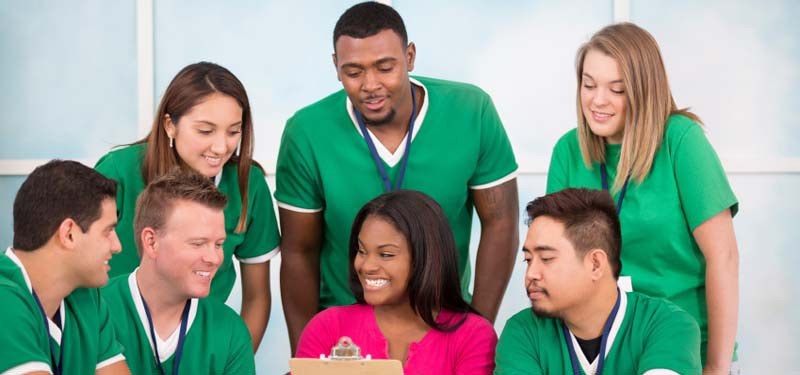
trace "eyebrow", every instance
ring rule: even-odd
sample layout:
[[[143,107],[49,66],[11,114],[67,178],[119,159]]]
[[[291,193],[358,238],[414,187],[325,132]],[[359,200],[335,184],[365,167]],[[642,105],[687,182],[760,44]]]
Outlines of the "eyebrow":
[[[387,244],[382,244],[376,247],[379,249],[381,249],[387,247],[391,247],[400,248],[400,246],[396,244],[390,243],[385,243]],[[363,242],[359,239],[358,238],[358,242],[361,247],[365,247],[364,246]]]
[[[374,62],[372,65],[379,65],[384,64],[390,62],[396,62],[398,59],[394,57],[384,57]],[[364,65],[356,63],[346,63],[342,64],[341,69],[353,68],[364,69]]]
[[[206,124],[212,126],[217,127],[217,124],[214,123],[206,120],[196,120],[195,123],[199,123]],[[227,127],[240,126],[242,125],[242,121],[238,121],[238,122],[232,124]]]
[[[610,84],[623,83],[624,83],[622,79],[618,79],[618,80],[611,81]],[[590,79],[595,80],[592,76],[585,72],[581,74],[583,75]]]

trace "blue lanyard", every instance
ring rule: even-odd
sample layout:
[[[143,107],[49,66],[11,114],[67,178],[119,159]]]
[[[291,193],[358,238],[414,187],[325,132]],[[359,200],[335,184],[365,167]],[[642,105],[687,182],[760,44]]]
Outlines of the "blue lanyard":
[[[177,348],[176,348],[172,374],[177,375],[182,354],[185,339],[191,300],[187,300],[182,313]],[[156,363],[162,375],[166,375],[163,369],[158,351],[157,342],[157,337],[155,333],[153,321],[148,307],[142,295],[142,301],[148,321],[156,359]]]
[[[613,323],[620,307],[621,295],[619,288],[617,288],[618,296],[615,304],[604,326],[601,338],[601,343],[598,355],[598,363],[595,375],[601,375],[604,365],[604,361],[607,343]],[[571,363],[574,375],[580,375],[579,364],[574,346],[573,345],[567,325],[562,321],[562,328],[568,349]]]
[[[412,108],[412,114],[409,123],[407,139],[405,150],[400,168],[394,188],[392,186],[385,168],[381,160],[374,143],[369,135],[361,113],[354,108],[355,115],[361,132],[366,142],[373,159],[381,176],[386,192],[391,192],[400,188],[403,180],[407,162],[409,156],[413,130],[416,117],[416,96],[412,85],[411,84]]]
[[[53,344],[53,339],[50,337],[48,319],[40,300],[34,289],[32,289],[32,294],[39,308],[43,318],[46,336],[49,344],[50,349],[51,367],[53,371],[54,375],[61,375],[63,367],[63,357],[64,345],[61,345],[58,362],[56,362],[54,345]],[[62,329],[63,334],[63,326]]]
[[[625,196],[628,184],[630,178],[630,174],[626,178],[621,190],[620,191],[617,204],[617,214],[621,213],[621,208],[623,200]],[[606,167],[605,163],[601,163],[600,168],[602,184],[602,189],[609,192],[608,176]]]

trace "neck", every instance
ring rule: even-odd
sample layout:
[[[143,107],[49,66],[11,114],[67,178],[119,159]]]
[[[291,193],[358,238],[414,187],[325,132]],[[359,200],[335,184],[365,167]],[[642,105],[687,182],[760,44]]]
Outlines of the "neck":
[[[385,305],[374,306],[374,312],[377,320],[383,323],[382,326],[394,327],[403,328],[425,326],[426,329],[429,328],[422,318],[412,310],[410,303],[405,304]]]
[[[602,335],[603,329],[616,303],[618,296],[618,291],[615,283],[603,281],[603,286],[593,293],[587,301],[565,313],[563,319],[570,331],[577,337],[586,340],[594,339]]]
[[[41,304],[47,316],[52,319],[62,302],[73,290],[77,288],[77,281],[70,277],[62,263],[57,256],[53,256],[53,252],[45,248],[41,248],[34,251],[21,251],[13,250],[15,255],[19,258],[29,277],[33,289],[35,290]]]
[[[136,277],[137,285],[141,294],[147,305],[155,330],[159,337],[164,338],[168,337],[179,325],[181,320],[181,316],[188,297],[168,292],[175,288],[156,275],[154,271],[147,267],[140,267],[136,272]]]

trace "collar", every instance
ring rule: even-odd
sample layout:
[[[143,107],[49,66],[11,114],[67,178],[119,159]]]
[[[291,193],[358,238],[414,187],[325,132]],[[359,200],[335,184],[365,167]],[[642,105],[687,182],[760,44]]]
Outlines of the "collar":
[[[19,268],[25,281],[28,291],[32,293],[33,290],[30,278],[23,264],[13,251],[12,247],[10,245],[5,252],[5,255],[15,263]],[[62,329],[48,316],[48,326],[50,335],[60,346],[62,337]],[[67,312],[64,301],[62,298],[59,309],[60,327],[64,327]]]
[[[135,308],[144,332],[147,336],[155,359],[155,353],[153,343],[153,339],[150,335],[148,318],[142,303],[142,298],[138,287],[136,274],[139,268],[138,266],[128,277],[128,285]],[[168,360],[174,353],[177,348],[178,337],[180,326],[179,324],[167,339],[162,340],[159,336],[155,338],[158,342],[159,354],[162,363]],[[187,336],[197,313],[198,303],[198,299],[192,298],[190,304],[190,308],[186,331]]]
[[[585,374],[592,374],[596,373],[598,363],[599,355],[603,355],[606,358],[615,341],[617,335],[627,312],[627,293],[621,290],[620,291],[620,304],[618,312],[612,324],[606,344],[605,353],[598,353],[598,356],[591,363],[586,357],[580,347],[574,334],[570,331],[570,339],[575,350],[580,366]]]
[[[405,152],[405,146],[408,138],[405,136],[394,153],[390,152],[368,128],[367,131],[373,141],[380,157],[390,167],[394,167],[402,158]],[[413,78],[409,77],[410,82],[422,88],[424,92],[424,97],[422,105],[414,123],[414,128],[411,136],[412,140],[416,137],[427,113],[428,107],[430,100],[430,95],[425,85]],[[361,132],[355,114],[352,101],[346,96],[346,110],[357,133],[360,138]]]

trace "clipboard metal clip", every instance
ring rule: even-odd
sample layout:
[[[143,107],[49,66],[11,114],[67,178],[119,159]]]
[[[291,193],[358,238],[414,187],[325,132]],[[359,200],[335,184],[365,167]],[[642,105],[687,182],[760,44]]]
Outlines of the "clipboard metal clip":
[[[353,343],[349,336],[344,336],[339,339],[337,344],[331,348],[331,353],[328,359],[335,360],[360,360],[364,359],[361,355],[361,351],[359,347]]]

